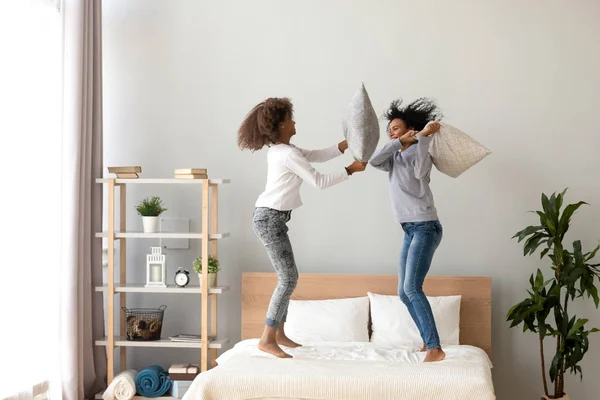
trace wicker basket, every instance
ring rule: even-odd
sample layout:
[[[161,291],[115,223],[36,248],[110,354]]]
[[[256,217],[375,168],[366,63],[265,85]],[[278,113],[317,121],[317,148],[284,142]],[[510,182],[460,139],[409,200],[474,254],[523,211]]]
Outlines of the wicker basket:
[[[122,306],[122,310],[125,312],[126,318],[126,339],[132,341],[145,341],[160,340],[163,322],[164,311],[167,306],[162,304],[158,309],[144,308],[140,308],[128,309]]]

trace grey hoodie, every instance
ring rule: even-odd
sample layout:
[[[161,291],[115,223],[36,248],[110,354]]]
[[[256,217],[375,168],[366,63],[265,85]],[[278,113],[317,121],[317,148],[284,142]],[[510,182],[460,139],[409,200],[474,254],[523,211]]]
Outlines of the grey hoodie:
[[[431,221],[438,219],[437,212],[434,203],[433,195],[429,186],[432,160],[428,151],[432,138],[418,135],[418,142],[404,151],[400,151],[402,146],[399,139],[392,140],[373,155],[369,163],[375,168],[388,172],[389,182],[389,190],[394,216],[399,223]]]

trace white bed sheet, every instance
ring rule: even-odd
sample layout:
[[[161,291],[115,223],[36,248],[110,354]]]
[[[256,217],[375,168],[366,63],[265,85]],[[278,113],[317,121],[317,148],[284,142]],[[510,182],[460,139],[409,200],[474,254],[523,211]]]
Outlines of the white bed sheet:
[[[349,400],[360,399],[385,400],[389,399],[408,400],[460,400],[494,400],[495,396],[491,375],[492,363],[484,351],[476,347],[466,345],[448,346],[444,348],[446,359],[438,363],[422,363],[425,354],[412,347],[398,348],[388,348],[367,342],[321,343],[307,343],[297,349],[284,348],[294,359],[278,359],[257,349],[257,338],[240,342],[217,358],[218,366],[198,376],[182,400]]]

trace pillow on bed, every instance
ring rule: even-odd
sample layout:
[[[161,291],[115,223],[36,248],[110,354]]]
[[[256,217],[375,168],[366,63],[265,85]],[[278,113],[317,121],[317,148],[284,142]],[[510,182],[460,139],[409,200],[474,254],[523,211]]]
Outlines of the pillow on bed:
[[[476,164],[492,152],[488,149],[463,132],[449,124],[443,122],[439,131],[433,135],[429,151],[432,158],[433,163],[439,171],[451,177],[455,178]]]
[[[287,320],[285,324],[285,331],[289,338],[300,343],[317,342],[369,342],[368,326],[369,316],[369,298],[367,296],[357,298],[318,300],[291,300],[289,306]]]
[[[355,93],[349,105],[344,119],[342,123],[344,136],[348,143],[348,148],[355,159],[364,162],[368,162],[376,149],[380,138],[379,123],[377,115],[372,105],[363,83]]]
[[[383,295],[368,292],[371,308],[372,330],[371,342],[377,345],[397,347],[406,346],[422,346],[423,342],[417,328],[406,307],[398,296]],[[449,345],[459,345],[460,306],[461,295],[453,296],[427,297],[431,305],[442,347]]]

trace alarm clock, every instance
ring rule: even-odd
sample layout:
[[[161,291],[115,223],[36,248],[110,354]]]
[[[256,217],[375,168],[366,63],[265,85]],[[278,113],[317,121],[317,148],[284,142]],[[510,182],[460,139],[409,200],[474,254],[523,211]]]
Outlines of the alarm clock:
[[[190,280],[189,273],[190,272],[180,267],[179,267],[176,273],[174,278],[175,284],[179,287],[186,287]]]

